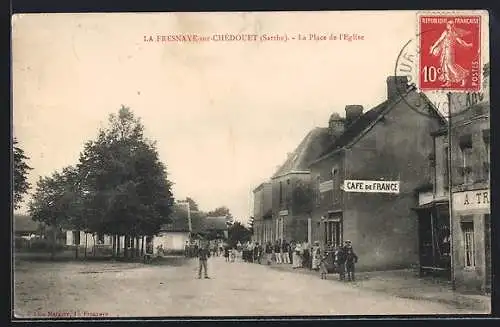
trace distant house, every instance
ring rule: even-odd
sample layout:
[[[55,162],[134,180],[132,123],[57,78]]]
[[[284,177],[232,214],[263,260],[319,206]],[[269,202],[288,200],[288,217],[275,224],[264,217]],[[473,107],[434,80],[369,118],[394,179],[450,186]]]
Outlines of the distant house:
[[[272,190],[272,184],[269,182],[264,182],[257,187],[253,190],[254,198],[254,219],[253,226],[254,232],[253,237],[255,241],[261,244],[265,243],[272,240],[273,231],[272,210],[272,196],[271,198]]]
[[[210,237],[218,239],[228,239],[228,217],[224,216],[219,216],[217,217],[206,217],[202,220],[201,233]]]
[[[186,243],[190,241],[191,231],[192,231],[191,216],[191,212],[187,203],[179,202],[175,204],[174,212],[172,216],[172,222],[168,224],[164,224],[161,228],[160,232],[153,238],[153,242],[154,252],[156,252],[158,247],[161,246],[165,252],[172,252],[183,251]]]
[[[14,231],[14,235],[17,237],[21,237],[26,239],[30,239],[41,235],[41,224],[33,220],[29,215],[23,214],[14,214],[14,219],[13,223]]]
[[[324,152],[331,143],[331,138],[328,128],[323,128],[317,127],[309,132],[293,152],[288,154],[286,161],[279,168],[271,178],[271,191],[272,223],[266,218],[266,226],[268,229],[268,233],[264,239],[267,241],[272,240],[281,240],[310,241],[310,235],[311,213],[308,207],[307,200],[302,198],[299,194],[304,185],[310,184],[311,180],[311,176],[309,165]]]

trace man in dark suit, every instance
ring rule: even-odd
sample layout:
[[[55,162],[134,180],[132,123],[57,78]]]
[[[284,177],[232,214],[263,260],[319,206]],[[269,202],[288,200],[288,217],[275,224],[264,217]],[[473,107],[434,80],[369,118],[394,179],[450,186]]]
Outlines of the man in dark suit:
[[[204,270],[204,276],[205,280],[211,278],[208,276],[207,269],[207,263],[208,259],[210,256],[210,251],[208,245],[209,244],[202,244],[199,248],[197,255],[198,255],[199,262],[198,279],[201,279],[202,274],[202,270]]]

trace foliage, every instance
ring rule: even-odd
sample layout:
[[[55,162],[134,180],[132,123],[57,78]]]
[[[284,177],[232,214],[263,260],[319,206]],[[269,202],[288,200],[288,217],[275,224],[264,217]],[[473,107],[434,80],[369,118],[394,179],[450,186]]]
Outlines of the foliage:
[[[13,145],[13,159],[14,163],[13,176],[14,198],[13,200],[14,204],[14,208],[18,209],[22,200],[23,196],[29,191],[31,185],[27,181],[29,170],[33,169],[27,164],[28,157],[25,154],[23,150],[17,145],[18,143],[17,139],[14,138]]]
[[[228,241],[229,245],[233,247],[239,242],[244,243],[251,240],[251,231],[238,221],[236,221],[229,227],[228,234]]]
[[[210,211],[209,211],[207,215],[212,217],[229,216],[231,215],[229,208],[225,207],[227,206],[222,206]]]
[[[186,197],[185,201],[189,203],[189,207],[191,211],[199,211],[199,209],[198,205],[192,198],[188,197]]]
[[[77,205],[81,203],[78,199],[79,196],[76,182],[77,172],[74,167],[66,167],[60,172],[54,172],[51,176],[45,177],[41,177],[37,183],[36,191],[30,202],[28,211],[33,220],[41,222],[56,229],[69,225],[75,220],[75,217],[80,217],[81,208]]]
[[[96,140],[87,142],[81,155],[78,167],[79,173],[83,178],[82,188],[86,196],[86,216],[89,217],[88,228],[93,231],[110,234],[135,236],[142,235],[153,235],[157,233],[162,225],[171,221],[169,217],[172,211],[173,199],[171,191],[172,184],[167,178],[166,167],[160,162],[155,144],[145,139],[143,134],[144,128],[139,119],[136,119],[129,109],[122,106],[118,115],[111,115],[109,119],[109,128],[101,130]]]
[[[254,229],[253,224],[254,226],[254,217],[250,217],[249,221],[248,222],[248,226],[249,226],[248,228],[252,235],[253,235]]]

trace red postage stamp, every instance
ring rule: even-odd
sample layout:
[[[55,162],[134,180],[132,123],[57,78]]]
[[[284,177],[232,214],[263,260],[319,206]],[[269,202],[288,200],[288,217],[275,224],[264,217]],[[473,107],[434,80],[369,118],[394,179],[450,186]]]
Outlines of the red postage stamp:
[[[418,17],[419,37],[419,67],[418,86],[421,91],[453,91],[476,92],[480,91],[482,82],[481,55],[481,16],[469,15],[422,15]]]

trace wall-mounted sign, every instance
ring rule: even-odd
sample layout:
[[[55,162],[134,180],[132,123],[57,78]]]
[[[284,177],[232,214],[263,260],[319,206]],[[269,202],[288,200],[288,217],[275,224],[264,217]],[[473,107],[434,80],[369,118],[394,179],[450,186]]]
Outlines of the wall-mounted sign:
[[[328,192],[333,190],[333,180],[330,180],[323,182],[319,184],[319,189],[320,193]]]
[[[395,193],[395,194],[399,193],[399,189],[400,181],[377,181],[355,180],[345,180],[343,186],[343,190],[347,192],[377,193]]]
[[[490,189],[483,189],[481,190],[468,191],[462,192],[458,192],[453,194],[453,210],[457,212],[463,211],[474,210],[479,210],[490,211]]]
[[[281,210],[279,213],[280,216],[287,216],[288,214],[288,210]]]

